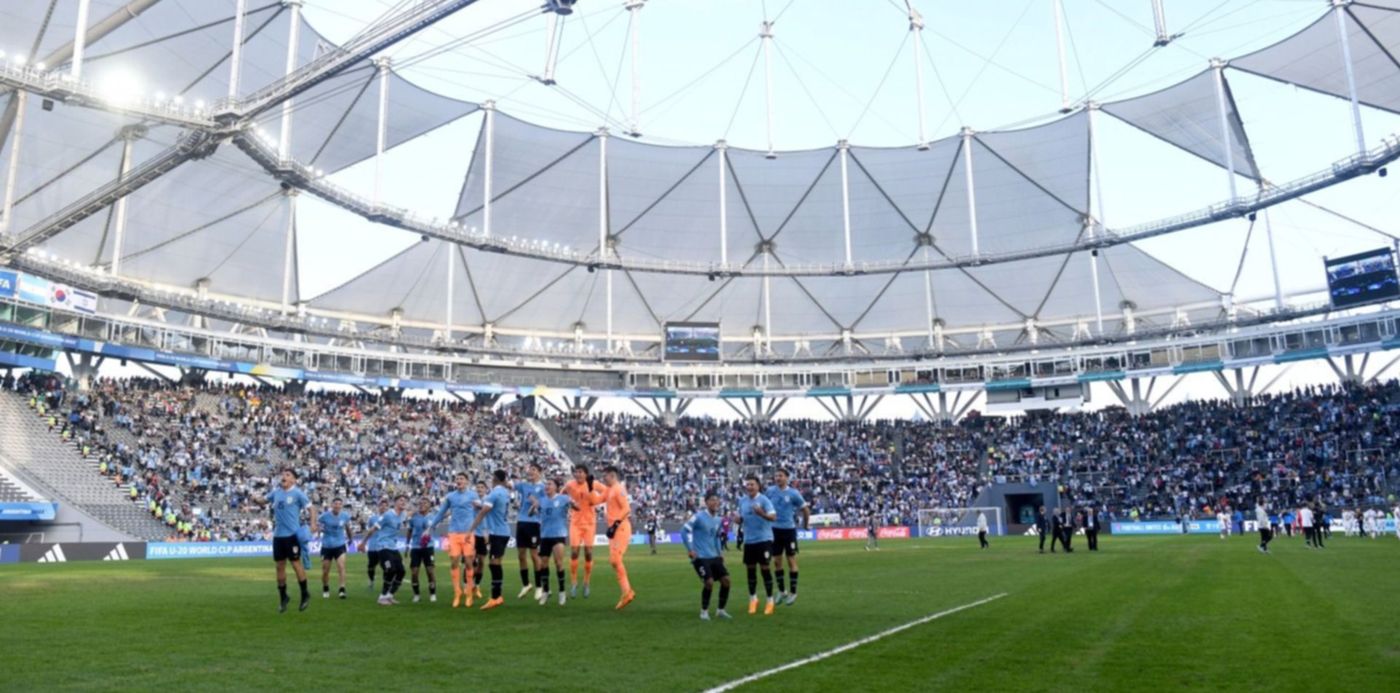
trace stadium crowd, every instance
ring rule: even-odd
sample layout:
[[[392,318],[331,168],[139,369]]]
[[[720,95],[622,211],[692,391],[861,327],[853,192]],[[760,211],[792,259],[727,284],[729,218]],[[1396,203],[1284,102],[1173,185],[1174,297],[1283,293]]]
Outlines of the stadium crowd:
[[[1056,483],[1068,504],[1102,509],[1108,519],[1204,517],[1251,508],[1259,496],[1278,509],[1318,500],[1325,509],[1389,508],[1388,496],[1400,483],[1400,381],[1381,384],[1309,387],[1283,394],[1255,396],[1241,407],[1226,401],[1190,401],[1135,417],[1116,407],[1089,413],[1037,414],[1009,418],[972,416],[953,426],[906,420],[841,423],[794,420],[752,422],[683,418],[673,423],[615,415],[570,416],[555,420],[561,444],[594,468],[613,463],[624,469],[639,516],[673,522],[689,517],[706,488],[737,495],[744,475],[787,468],[816,513],[840,514],[842,524],[913,524],[921,508],[965,508],[991,482]],[[264,537],[270,524],[259,502],[281,467],[294,466],[317,504],[338,496],[359,512],[387,493],[440,498],[456,469],[466,468],[479,479],[498,466],[518,476],[529,462],[541,462],[550,473],[565,472],[570,460],[552,451],[515,408],[359,393],[307,392],[296,396],[271,387],[208,381],[193,387],[152,379],[98,380],[84,392],[58,376],[30,374],[4,383],[27,396],[31,407],[118,485],[186,540],[234,540]]]

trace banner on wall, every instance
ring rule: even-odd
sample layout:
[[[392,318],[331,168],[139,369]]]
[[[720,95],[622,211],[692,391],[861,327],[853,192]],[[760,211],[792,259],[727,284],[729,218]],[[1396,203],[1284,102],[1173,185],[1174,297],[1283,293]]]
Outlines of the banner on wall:
[[[50,294],[49,305],[54,308],[70,310],[86,314],[95,314],[97,310],[97,296],[90,292],[61,284],[52,284]]]
[[[48,305],[51,300],[53,285],[49,280],[22,273],[19,277],[17,296],[20,300],[38,305]]]
[[[16,296],[18,291],[19,276],[16,272],[9,270],[0,270],[0,298],[12,298]]]

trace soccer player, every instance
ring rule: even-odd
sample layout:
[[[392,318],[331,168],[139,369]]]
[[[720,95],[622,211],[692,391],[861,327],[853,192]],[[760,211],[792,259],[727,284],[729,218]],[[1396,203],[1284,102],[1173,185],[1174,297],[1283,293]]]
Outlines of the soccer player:
[[[865,551],[879,550],[878,539],[878,532],[876,520],[876,516],[872,513],[867,518],[866,527],[867,541],[865,547]]]
[[[474,538],[468,529],[481,504],[479,493],[470,486],[467,474],[459,471],[455,476],[456,489],[445,496],[438,510],[428,525],[435,529],[445,516],[451,515],[448,532],[448,547],[451,560],[451,572],[454,596],[452,606],[458,609],[463,599],[463,573],[465,573],[465,587],[466,607],[472,607],[474,584],[474,565],[477,553]]]
[[[798,583],[798,546],[796,516],[799,509],[802,514],[802,529],[809,529],[810,510],[800,492],[789,485],[790,473],[785,469],[778,469],[774,476],[774,483],[764,493],[772,503],[777,516],[773,526],[773,570],[776,574],[778,591],[778,604],[795,605]],[[787,587],[784,568],[784,560],[791,578],[791,589]]]
[[[757,574],[761,568],[767,600],[764,615],[771,615],[774,611],[773,579],[770,566],[773,535],[772,524],[777,517],[772,503],[767,497],[759,493],[759,479],[751,474],[745,481],[745,495],[739,499],[739,523],[744,532],[743,561],[746,567],[750,600],[747,613],[754,615],[757,611]]]
[[[583,590],[585,599],[590,595],[591,577],[593,562],[592,548],[596,540],[597,522],[596,507],[604,502],[602,492],[595,489],[595,481],[585,465],[578,464],[573,469],[573,479],[565,484],[563,491],[570,499],[573,505],[570,523],[570,547],[571,551],[570,566],[571,597],[578,597],[578,563],[581,548],[584,556],[584,571]]]
[[[474,570],[476,577],[476,582],[472,592],[476,599],[483,598],[480,588],[480,583],[484,581],[487,573],[486,567],[489,551],[489,527],[483,523],[475,531],[473,537],[475,552]],[[476,490],[479,499],[484,500],[491,490],[489,485],[484,481],[477,481]],[[478,512],[482,506],[479,501],[476,507]]]
[[[979,512],[977,519],[977,530],[980,548],[985,549],[989,547],[989,543],[986,538],[988,533],[988,522],[984,512]]]
[[[729,537],[732,529],[731,525],[732,521],[729,515],[725,515],[722,519],[719,534],[720,547],[722,552],[728,552]]]
[[[1303,531],[1305,540],[1305,545],[1311,549],[1314,545],[1314,538],[1315,532],[1313,510],[1305,503],[1298,509],[1298,514]]]
[[[1273,535],[1269,520],[1269,516],[1262,497],[1257,499],[1255,508],[1256,520],[1258,527],[1260,538],[1260,542],[1258,548],[1260,552],[1265,554],[1269,553],[1268,549],[1268,545],[1272,539]]]
[[[700,620],[710,620],[709,608],[714,582],[718,579],[720,586],[716,617],[726,619],[732,618],[726,610],[731,584],[729,574],[724,564],[720,549],[720,535],[721,519],[717,516],[720,504],[717,492],[710,491],[705,494],[705,507],[697,511],[682,528],[682,538],[692,564],[703,584],[701,596],[702,609],[700,615]]]
[[[368,564],[367,570],[369,579],[368,588],[370,595],[375,592],[374,578],[376,570],[379,564],[379,541],[372,528],[382,514],[389,510],[389,502],[387,498],[381,497],[377,504],[377,512],[372,512],[365,521],[363,529],[363,537],[359,546],[360,552],[366,555]]]
[[[426,497],[419,500],[417,511],[412,514],[409,521],[411,586],[414,594],[413,603],[419,603],[421,594],[419,577],[420,566],[426,570],[429,584],[429,602],[436,602],[436,587],[434,549],[431,536],[432,522],[431,503]]]
[[[481,610],[490,610],[501,606],[504,602],[502,596],[503,573],[502,560],[510,540],[507,516],[510,500],[510,494],[507,488],[507,475],[504,470],[498,469],[493,472],[493,487],[482,500],[481,508],[470,529],[474,531],[479,526],[485,526],[488,533],[487,545],[491,578],[491,597]]]
[[[605,513],[608,526],[606,532],[609,542],[609,555],[610,563],[616,574],[622,596],[614,609],[621,610],[635,599],[636,593],[632,590],[624,562],[624,557],[629,547],[632,534],[630,519],[630,500],[618,467],[610,466],[605,469],[604,480],[605,487],[604,496]]]
[[[314,513],[314,509],[308,496],[296,485],[297,479],[295,471],[289,468],[282,471],[279,488],[268,494],[266,498],[274,518],[273,555],[276,566],[276,575],[280,597],[279,613],[284,613],[290,601],[286,584],[286,562],[291,561],[300,587],[301,595],[299,610],[304,611],[310,604],[306,570],[301,561],[301,550],[297,535],[301,522],[301,514],[303,510]],[[312,531],[317,530],[315,515],[312,513]]]
[[[1398,504],[1392,509],[1393,529],[1397,538],[1400,539],[1400,504]]]
[[[406,572],[396,543],[402,530],[403,517],[407,510],[407,496],[399,495],[395,500],[393,508],[386,510],[376,518],[371,526],[379,549],[377,557],[383,571],[383,585],[378,603],[385,606],[398,604],[394,596],[400,587]]]
[[[346,599],[346,547],[350,539],[348,534],[351,517],[349,512],[344,509],[343,498],[333,498],[331,509],[322,513],[318,519],[321,530],[321,547],[323,598],[330,598],[329,581],[332,564],[337,567],[339,581],[339,599]]]
[[[568,497],[560,492],[561,485],[557,480],[551,479],[545,482],[545,497],[540,511],[541,521],[541,539],[537,575],[539,575],[538,600],[541,605],[545,605],[549,597],[549,574],[548,569],[549,559],[553,559],[556,570],[558,590],[558,602],[562,607],[566,602],[565,586],[564,551],[568,541],[568,517],[572,504]]]
[[[527,466],[527,481],[516,483],[514,488],[519,506],[516,527],[516,537],[519,571],[522,587],[518,597],[523,599],[529,595],[532,589],[537,589],[542,573],[547,579],[547,572],[543,572],[539,567],[540,559],[540,542],[541,534],[540,511],[544,494],[540,466],[532,463]],[[530,568],[534,568],[534,583],[530,579]]]

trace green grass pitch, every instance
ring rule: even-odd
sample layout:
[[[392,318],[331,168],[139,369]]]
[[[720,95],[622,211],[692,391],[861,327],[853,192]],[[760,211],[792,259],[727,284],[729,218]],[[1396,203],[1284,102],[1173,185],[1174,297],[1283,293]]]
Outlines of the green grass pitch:
[[[321,600],[315,574],[311,609],[278,615],[271,560],[253,559],[7,565],[0,568],[0,680],[5,690],[95,689],[366,690],[457,687],[461,690],[698,691],[817,654],[922,617],[1004,592],[1006,596],[747,685],[744,690],[914,691],[943,690],[1396,690],[1400,679],[1400,541],[1335,538],[1324,551],[1305,550],[1300,539],[1279,539],[1271,556],[1257,554],[1252,538],[1106,537],[1098,554],[1039,555],[1031,538],[1001,538],[981,552],[973,539],[887,541],[878,553],[866,553],[859,542],[803,545],[800,601],[770,617],[745,615],[743,567],[731,564],[736,580],[731,623],[698,620],[699,583],[678,547],[664,547],[659,557],[635,546],[627,561],[638,600],[622,614],[612,611],[618,589],[605,559],[596,565],[593,598],[544,607],[514,598],[519,586],[512,555],[506,558],[506,606],[493,612],[450,608],[450,595],[436,603],[380,608],[366,590],[363,558],[351,557],[349,601]]]

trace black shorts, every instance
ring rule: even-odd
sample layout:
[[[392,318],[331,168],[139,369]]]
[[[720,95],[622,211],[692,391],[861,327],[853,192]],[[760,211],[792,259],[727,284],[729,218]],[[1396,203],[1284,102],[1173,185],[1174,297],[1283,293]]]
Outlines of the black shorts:
[[[323,546],[321,550],[321,556],[323,560],[333,561],[338,559],[346,554],[346,547],[342,545],[338,547],[327,547]]]
[[[516,544],[517,548],[536,549],[540,547],[541,524],[537,523],[527,522],[517,522],[516,527]]]
[[[379,565],[383,567],[385,571],[394,570],[403,570],[403,558],[396,549],[379,549]]]
[[[700,579],[704,580],[708,579],[719,580],[730,575],[725,565],[722,557],[716,557],[714,558],[697,558],[692,560],[692,565]]]
[[[568,537],[544,537],[540,539],[540,547],[539,552],[541,557],[546,558],[552,555],[553,551],[556,546],[567,546],[568,542]]]
[[[435,566],[434,559],[434,547],[413,548],[410,551],[410,567],[417,568],[421,565],[431,568]]]
[[[773,528],[773,552],[775,556],[795,556],[799,553],[797,533],[796,528]]]
[[[744,565],[766,564],[770,562],[772,557],[772,541],[763,541],[761,542],[745,542],[743,549],[743,561]]]
[[[272,541],[273,557],[275,561],[292,561],[299,560],[301,556],[301,548],[298,539],[295,535],[281,537],[274,537]]]
[[[489,552],[488,554],[490,558],[499,558],[503,557],[509,544],[510,540],[510,536],[494,535],[489,535]]]
[[[474,541],[475,554],[479,557],[485,557],[488,552],[488,548],[487,537],[480,535],[476,535]]]

